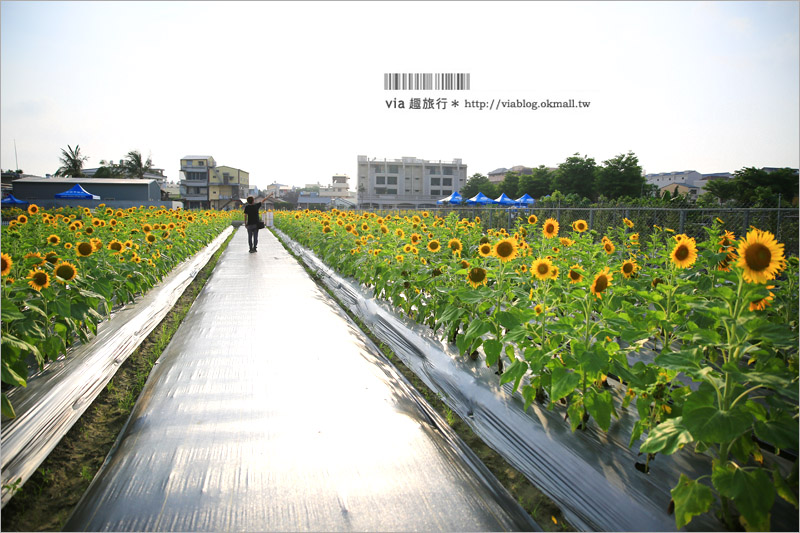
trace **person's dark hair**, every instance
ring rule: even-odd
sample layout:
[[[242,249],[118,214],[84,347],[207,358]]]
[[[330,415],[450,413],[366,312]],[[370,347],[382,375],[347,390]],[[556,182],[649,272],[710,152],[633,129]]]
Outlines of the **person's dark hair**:
[[[253,196],[248,196],[247,199],[247,203],[249,204],[253,204],[254,200]]]

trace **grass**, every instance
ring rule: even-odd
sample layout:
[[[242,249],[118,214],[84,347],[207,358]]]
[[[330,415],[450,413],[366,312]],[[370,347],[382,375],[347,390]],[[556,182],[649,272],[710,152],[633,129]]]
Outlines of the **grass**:
[[[153,366],[169,342],[213,271],[219,258],[233,236],[232,233],[189,285],[170,312],[123,364],[104,390],[60,442],[36,472],[2,510],[2,531],[61,531],[65,522],[103,463],[131,412]]]

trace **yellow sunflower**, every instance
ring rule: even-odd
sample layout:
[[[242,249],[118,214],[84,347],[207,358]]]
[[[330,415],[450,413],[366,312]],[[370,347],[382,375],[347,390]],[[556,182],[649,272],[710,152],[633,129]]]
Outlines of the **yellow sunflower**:
[[[583,276],[582,274],[583,268],[576,264],[572,266],[571,265],[568,275],[571,284],[576,284],[583,280]]]
[[[0,275],[5,276],[9,274],[13,265],[13,262],[11,256],[3,252],[0,256],[2,258],[1,262],[2,266],[2,270],[0,271]]]
[[[476,288],[481,285],[485,285],[487,281],[487,272],[485,269],[478,267],[474,267],[468,272],[467,276],[467,280],[472,287]]]
[[[634,260],[629,259],[629,260],[624,261],[620,269],[621,273],[628,279],[632,277],[635,273],[638,267],[638,266]]]
[[[543,280],[549,278],[552,274],[553,264],[549,259],[546,258],[542,259],[538,259],[534,261],[531,267],[531,271],[532,275],[538,279]]]
[[[562,246],[567,247],[572,246],[575,242],[574,240],[564,237],[563,237],[559,239],[559,240]]]
[[[559,230],[559,224],[556,220],[552,218],[548,218],[544,223],[542,228],[543,234],[545,238],[552,238],[556,236]]]
[[[486,257],[491,256],[493,252],[493,248],[491,244],[487,243],[484,243],[480,245],[478,250],[481,257]]]
[[[93,246],[91,242],[80,242],[75,245],[78,257],[85,257],[91,255],[95,251]]]
[[[611,254],[615,252],[615,247],[613,243],[609,240],[605,240],[603,244],[604,249],[607,254]]]
[[[515,240],[511,238],[507,238],[498,242],[494,247],[493,254],[502,262],[512,261],[517,255],[518,246]]]
[[[671,253],[671,259],[677,268],[687,268],[693,265],[697,258],[697,249],[695,239],[691,238],[685,238],[677,242]]]
[[[39,211],[39,207],[35,204],[30,204],[27,209],[27,211],[30,215],[34,215],[38,213]]]
[[[56,275],[56,280],[62,283],[64,282],[73,280],[77,275],[77,267],[69,262],[63,261],[55,265],[54,272],[55,277]]]
[[[24,225],[25,224],[28,222],[28,218],[26,215],[22,214],[18,216],[16,220],[18,224]]]
[[[114,240],[110,241],[107,246],[109,250],[110,250],[115,254],[117,254],[124,250],[124,244],[118,240],[114,239]]]
[[[762,311],[766,309],[766,307],[771,305],[771,303],[774,299],[774,294],[770,291],[768,295],[765,298],[754,301],[749,304],[749,311]],[[776,288],[772,285],[769,285],[765,288],[770,289]]]
[[[623,221],[625,225],[629,228],[633,228],[634,224],[632,221],[625,217],[623,217]]]
[[[403,247],[403,251],[406,253],[411,253],[412,249],[412,246],[409,244],[405,244]]]
[[[48,252],[45,256],[45,260],[49,263],[53,265],[57,263],[59,258],[57,253],[53,251],[50,251],[52,252]]]
[[[536,314],[537,315],[541,315],[544,311],[544,309],[542,305],[541,304],[537,304],[534,306],[534,310]]]
[[[410,237],[411,243],[413,244],[418,244],[421,238],[421,235],[417,233],[412,233]]]
[[[572,225],[573,230],[579,233],[582,233],[588,230],[588,225],[586,221],[582,219],[580,219],[573,222]]]
[[[43,289],[48,287],[50,283],[50,279],[48,274],[44,271],[39,269],[30,270],[27,277],[30,281],[27,283],[35,290],[40,291]]]
[[[52,234],[50,235],[49,235],[47,239],[47,243],[54,246],[59,244],[61,240],[61,239],[58,235]]]
[[[753,283],[764,283],[775,278],[780,271],[785,267],[784,245],[778,243],[771,232],[752,229],[740,243],[738,250],[739,259],[736,265],[743,269],[743,276],[745,281]]]
[[[395,234],[402,239],[403,238],[405,237],[404,229],[398,228],[395,230]]]
[[[598,299],[602,299],[601,293],[605,291],[611,284],[613,277],[609,272],[609,268],[605,267],[601,272],[596,275],[592,284],[590,288],[591,293]]]
[[[431,252],[438,252],[441,248],[440,242],[437,240],[432,240],[427,244],[427,249]]]
[[[460,255],[463,248],[462,242],[457,238],[453,238],[448,241],[448,246],[451,250],[454,255]]]
[[[528,224],[533,225],[535,225],[538,221],[538,220],[537,216],[533,214],[528,217]]]

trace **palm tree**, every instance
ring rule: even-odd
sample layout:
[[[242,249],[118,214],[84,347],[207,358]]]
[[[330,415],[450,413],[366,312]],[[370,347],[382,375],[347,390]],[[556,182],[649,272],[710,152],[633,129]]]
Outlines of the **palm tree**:
[[[68,145],[68,150],[62,150],[62,155],[60,158],[61,165],[54,174],[56,176],[66,176],[79,177],[83,176],[82,170],[84,161],[88,160],[88,156],[82,156],[80,153],[80,148],[77,144],[74,150]]]
[[[151,157],[148,156],[147,160],[143,162],[141,153],[137,150],[128,151],[126,158],[122,164],[125,173],[134,178],[143,178],[145,173],[149,172],[153,169]]]

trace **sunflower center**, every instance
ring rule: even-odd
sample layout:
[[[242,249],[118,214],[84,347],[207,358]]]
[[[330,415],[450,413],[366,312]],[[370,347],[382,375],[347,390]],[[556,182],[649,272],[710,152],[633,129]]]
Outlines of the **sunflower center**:
[[[602,292],[607,288],[608,284],[608,279],[605,275],[601,275],[596,281],[595,288],[596,292]]]
[[[514,249],[512,244],[508,242],[501,242],[497,247],[497,254],[501,257],[509,257],[513,253]]]
[[[469,273],[469,279],[474,283],[480,283],[484,281],[486,277],[486,271],[480,268],[472,268]]]
[[[569,277],[573,280],[579,280],[580,278],[580,273],[572,270],[569,273]]]
[[[78,246],[78,250],[81,255],[90,255],[93,251],[93,246],[89,243],[82,243]]]
[[[38,285],[43,286],[47,283],[48,279],[47,278],[47,274],[43,272],[36,272],[33,276],[32,278],[34,282]]]
[[[633,270],[633,264],[629,263],[625,263],[624,265],[623,263],[622,271],[627,274],[631,273]]]
[[[754,271],[762,271],[769,267],[772,258],[772,254],[768,247],[761,243],[754,243],[747,248],[745,252],[745,260],[749,268]]]
[[[553,233],[554,231],[554,227],[552,224],[548,224],[547,226],[546,224],[545,231],[548,233]]]
[[[72,279],[75,273],[74,269],[68,265],[62,265],[57,268],[55,274],[63,279]]]
[[[549,271],[549,266],[545,263],[540,263],[537,267],[537,273],[541,275],[546,275]]]
[[[682,261],[686,260],[689,256],[689,249],[686,245],[681,245],[676,249],[675,253],[675,257],[678,261]]]

